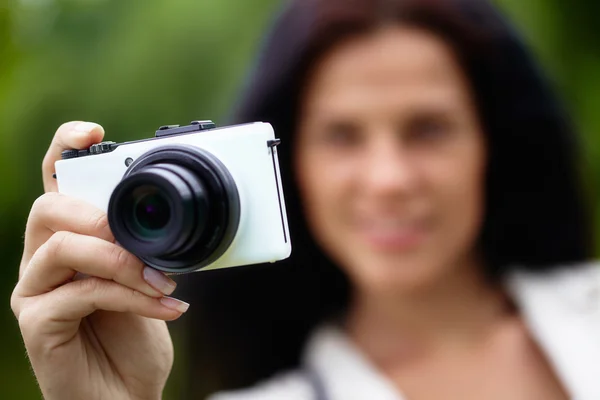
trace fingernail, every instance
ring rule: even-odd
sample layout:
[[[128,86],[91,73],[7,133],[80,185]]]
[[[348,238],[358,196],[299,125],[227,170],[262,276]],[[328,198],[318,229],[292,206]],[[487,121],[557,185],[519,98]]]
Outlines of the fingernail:
[[[77,124],[76,124],[74,128],[75,131],[88,133],[91,132],[94,128],[98,126],[97,124],[90,122],[81,122]]]
[[[184,313],[188,310],[189,306],[189,304],[180,300],[170,297],[163,297],[159,300],[164,306],[170,309],[178,311],[182,313]]]
[[[176,287],[176,283],[161,272],[154,269],[150,267],[146,266],[143,270],[143,277],[146,282],[154,288],[158,290],[162,293],[166,295],[170,295],[174,291]]]

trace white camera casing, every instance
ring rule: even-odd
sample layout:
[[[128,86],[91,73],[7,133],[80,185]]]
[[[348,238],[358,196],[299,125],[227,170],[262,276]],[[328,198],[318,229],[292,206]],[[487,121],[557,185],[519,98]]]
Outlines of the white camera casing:
[[[268,144],[275,140],[273,128],[269,123],[258,122],[168,136],[118,144],[112,151],[57,161],[55,167],[59,192],[85,201],[107,212],[110,198],[115,188],[123,178],[131,163],[147,152],[162,146],[173,144],[198,147],[217,157],[230,173],[237,187],[240,203],[240,214],[238,227],[230,247],[215,261],[198,269],[207,270],[277,261],[289,257],[291,250],[291,245],[276,147]]]

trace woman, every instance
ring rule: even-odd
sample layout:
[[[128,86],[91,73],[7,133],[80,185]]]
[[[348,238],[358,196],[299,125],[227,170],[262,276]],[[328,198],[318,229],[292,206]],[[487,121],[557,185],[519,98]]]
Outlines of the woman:
[[[562,112],[514,33],[487,2],[479,0],[433,1],[297,0],[288,6],[275,25],[236,119],[271,121],[282,140],[281,160],[294,246],[293,257],[281,264],[195,275],[192,286],[199,315],[189,315],[195,380],[215,381],[227,387],[244,385],[294,368],[256,387],[214,396],[217,400],[273,398],[368,399],[599,399],[600,269],[581,263],[590,257],[590,229],[577,173],[574,138]],[[36,375],[45,398],[159,398],[173,360],[168,333],[160,320],[177,319],[188,307],[169,297],[175,284],[114,245],[103,214],[72,199],[46,193],[35,203],[28,223],[21,275],[11,301]],[[54,191],[53,164],[63,148],[88,146],[102,139],[101,127],[91,124],[67,124],[59,129],[42,167],[46,191]],[[77,271],[94,277],[71,281]]]

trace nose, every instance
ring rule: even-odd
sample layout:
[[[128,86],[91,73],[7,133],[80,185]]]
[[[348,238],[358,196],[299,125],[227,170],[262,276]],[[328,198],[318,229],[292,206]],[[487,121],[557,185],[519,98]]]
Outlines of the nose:
[[[397,138],[390,137],[391,135],[386,136],[374,139],[366,149],[363,162],[360,170],[362,189],[372,196],[395,197],[401,196],[409,194],[417,188],[418,182],[418,172],[417,163],[412,158],[409,152]]]

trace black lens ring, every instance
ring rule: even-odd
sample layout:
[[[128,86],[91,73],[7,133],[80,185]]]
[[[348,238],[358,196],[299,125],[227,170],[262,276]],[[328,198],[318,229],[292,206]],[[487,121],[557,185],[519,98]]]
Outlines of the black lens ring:
[[[212,210],[210,198],[210,193],[207,197],[204,193],[207,189],[202,181],[198,179],[193,172],[183,166],[171,163],[161,163],[159,164],[152,164],[163,169],[170,171],[179,176],[188,186],[193,195],[195,202],[194,212],[189,221],[192,229],[189,235],[180,235],[181,241],[175,248],[175,250],[159,258],[166,259],[176,259],[189,253],[197,244],[204,241],[211,231],[205,229],[206,223],[210,224],[210,220],[203,224],[201,223],[199,214],[212,215]],[[202,204],[197,202],[202,201]]]
[[[226,201],[216,202],[212,207],[214,219],[213,223],[216,228],[206,246],[196,246],[184,255],[179,255],[174,259],[144,256],[140,257],[145,263],[155,268],[166,272],[177,273],[183,273],[195,271],[213,263],[228,249],[236,235],[240,218],[240,202],[237,187],[233,178],[227,169],[218,158],[206,150],[193,146],[185,146],[176,144],[156,148],[144,154],[132,163],[124,175],[123,181],[147,166],[154,164],[170,163],[182,166],[202,175],[206,187],[219,198],[224,198]],[[112,226],[115,215],[111,214],[109,205],[109,222]]]
[[[127,200],[132,189],[144,185],[158,186],[166,195],[173,215],[164,230],[179,232],[183,235],[188,235],[193,228],[180,208],[175,206],[177,200],[181,195],[180,191],[184,191],[184,195],[191,197],[192,193],[184,182],[180,182],[179,189],[175,189],[172,185],[172,177],[170,172],[155,168],[141,172],[121,181],[114,190],[109,201],[108,212],[109,224],[119,244],[134,254],[143,254],[147,255],[162,254],[172,248],[177,247],[180,240],[179,235],[175,235],[159,240],[145,240],[132,231],[127,221],[129,216],[124,215],[130,208]]]

